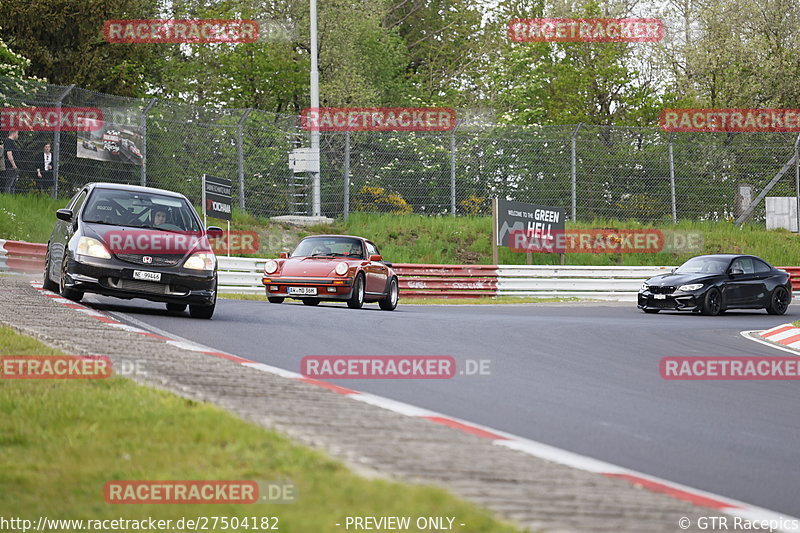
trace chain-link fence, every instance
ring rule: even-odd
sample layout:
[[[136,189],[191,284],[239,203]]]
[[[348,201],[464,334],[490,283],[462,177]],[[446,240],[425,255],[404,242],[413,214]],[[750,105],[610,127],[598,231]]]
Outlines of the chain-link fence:
[[[771,196],[795,196],[794,159],[798,134],[762,133],[665,133],[659,129],[583,125],[543,126],[498,126],[463,122],[448,132],[322,132],[321,137],[321,206],[324,216],[339,216],[358,211],[439,215],[489,214],[493,197],[564,207],[572,220],[614,219],[657,220],[716,220],[737,218],[748,203],[767,190]],[[88,181],[105,181],[152,186],[181,192],[197,203],[201,195],[201,176],[205,173],[233,180],[235,205],[256,216],[311,214],[311,181],[306,174],[295,174],[288,165],[289,151],[309,145],[309,133],[301,128],[299,117],[246,109],[211,109],[155,99],[133,99],[97,93],[84,89],[0,78],[0,107],[94,107],[102,110],[105,123],[97,132],[23,131],[20,137],[18,193],[35,189],[43,145],[51,143],[55,181],[47,186],[50,193],[67,198]],[[764,202],[759,202],[751,214],[754,220],[764,220]]]

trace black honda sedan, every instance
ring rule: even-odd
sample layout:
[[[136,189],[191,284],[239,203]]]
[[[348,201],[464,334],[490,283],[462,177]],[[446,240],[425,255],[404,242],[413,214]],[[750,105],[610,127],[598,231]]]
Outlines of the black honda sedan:
[[[689,310],[708,315],[717,315],[729,309],[766,309],[769,314],[781,315],[785,313],[792,299],[792,289],[789,274],[770,265],[760,258],[748,255],[720,254],[694,257],[670,273],[653,277],[644,282],[638,294],[638,307],[647,313],[657,313],[661,310]]]
[[[43,281],[44,288],[56,292],[69,299],[79,301],[86,292],[127,299],[138,298],[165,303],[168,311],[184,311],[188,304],[190,316],[197,318],[210,318],[214,313],[217,289],[217,261],[208,241],[208,236],[221,236],[222,230],[216,227],[204,228],[194,208],[185,196],[161,189],[106,183],[93,183],[85,186],[72,198],[67,207],[56,212],[57,222],[48,242]]]

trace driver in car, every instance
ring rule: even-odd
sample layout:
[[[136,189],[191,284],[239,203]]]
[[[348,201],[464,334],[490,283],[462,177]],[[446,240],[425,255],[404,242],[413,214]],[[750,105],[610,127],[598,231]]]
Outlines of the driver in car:
[[[354,242],[351,246],[350,250],[348,254],[349,255],[353,257],[363,257],[363,249],[360,243],[358,242]]]
[[[156,209],[153,214],[153,227],[159,227],[167,222],[167,214],[166,210],[162,209]]]
[[[328,247],[323,244],[317,244],[312,251],[312,255],[326,255],[331,253],[331,251]]]

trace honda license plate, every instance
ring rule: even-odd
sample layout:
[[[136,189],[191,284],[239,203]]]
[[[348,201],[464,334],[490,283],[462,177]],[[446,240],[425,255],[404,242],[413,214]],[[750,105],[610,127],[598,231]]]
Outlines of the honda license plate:
[[[161,273],[157,272],[153,272],[133,270],[133,278],[137,280],[149,281],[156,282],[161,282]]]

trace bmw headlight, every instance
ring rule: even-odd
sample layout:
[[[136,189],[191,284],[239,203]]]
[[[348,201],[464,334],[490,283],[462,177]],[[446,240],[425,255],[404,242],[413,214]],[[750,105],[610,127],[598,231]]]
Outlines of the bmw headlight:
[[[649,289],[649,285],[645,282],[643,282],[640,288],[640,291],[646,291]]]
[[[335,273],[338,275],[345,275],[347,272],[349,268],[348,264],[345,262],[341,262],[336,265],[335,269]]]
[[[103,243],[96,239],[84,236],[81,236],[79,240],[76,253],[80,255],[86,255],[86,256],[104,259],[110,259],[111,255]]]
[[[278,266],[277,262],[273,260],[270,260],[266,262],[265,266],[265,270],[264,270],[266,274],[272,274],[277,271],[278,267]]]
[[[195,253],[185,262],[184,267],[188,269],[199,270],[205,270],[209,271],[214,269],[215,265],[215,255],[212,253],[207,253],[203,252],[201,253]]]
[[[699,283],[697,284],[693,284],[681,285],[678,289],[678,290],[683,292],[694,291],[699,289],[703,287],[703,283]]]

